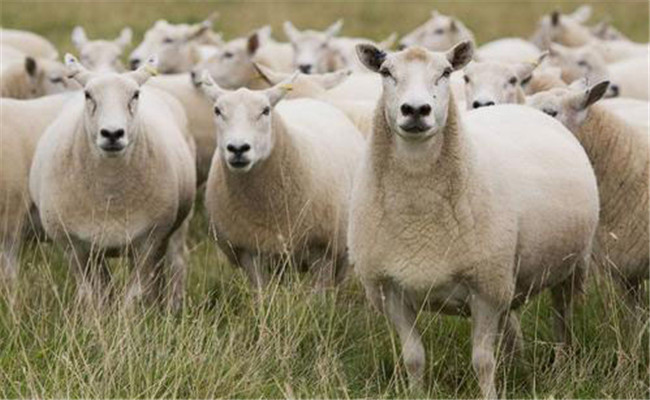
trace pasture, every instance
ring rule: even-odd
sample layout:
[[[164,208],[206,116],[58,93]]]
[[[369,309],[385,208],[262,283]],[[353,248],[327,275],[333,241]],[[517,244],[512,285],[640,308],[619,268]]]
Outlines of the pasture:
[[[180,315],[171,315],[154,308],[127,313],[119,309],[89,310],[75,303],[75,282],[61,253],[52,244],[35,240],[22,247],[20,274],[14,300],[5,292],[0,293],[0,397],[123,398],[472,398],[479,395],[478,383],[471,366],[471,323],[466,319],[422,312],[417,321],[423,336],[427,359],[424,394],[409,391],[398,338],[386,317],[370,308],[362,286],[353,273],[339,289],[316,293],[306,277],[289,272],[257,297],[241,270],[231,267],[210,236],[204,209],[200,206],[195,210],[189,243],[191,257],[185,305]],[[574,10],[576,3],[522,1],[514,2],[306,2],[219,2],[215,3],[147,2],[1,2],[1,27],[30,30],[54,42],[61,54],[75,51],[69,37],[75,25],[82,25],[91,38],[114,38],[125,25],[134,29],[134,45],[157,19],[164,18],[172,22],[199,22],[214,10],[221,14],[214,27],[228,39],[241,36],[262,25],[272,24],[274,37],[283,41],[282,22],[289,19],[298,27],[323,29],[338,18],[344,18],[343,34],[381,40],[393,32],[405,34],[424,21],[432,8],[459,18],[474,32],[479,44],[502,36],[530,36],[539,17],[553,9]],[[643,315],[644,325],[640,331],[628,332],[623,329],[624,314],[630,312],[609,282],[590,282],[584,300],[578,305],[574,317],[574,353],[562,364],[554,364],[550,296],[540,296],[520,309],[525,346],[523,359],[510,363],[500,359],[496,384],[507,398],[647,398],[650,394],[649,316]],[[607,15],[613,24],[633,40],[648,41],[648,2],[611,2],[594,3],[594,23]],[[631,356],[618,351],[634,335],[643,336],[643,348]],[[126,267],[122,261],[111,261],[111,270],[118,285],[125,280]]]

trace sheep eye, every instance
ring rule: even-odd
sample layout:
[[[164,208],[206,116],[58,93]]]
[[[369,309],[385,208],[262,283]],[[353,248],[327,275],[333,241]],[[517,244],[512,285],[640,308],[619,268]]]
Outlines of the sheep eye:
[[[214,107],[214,112],[216,116],[222,116],[222,112],[221,111],[218,107]]]
[[[442,77],[446,78],[449,77],[452,71],[451,68],[448,68],[444,70],[442,74]]]
[[[443,28],[439,28],[434,31],[434,34],[439,35],[440,35],[444,34],[444,30]]]
[[[464,75],[464,79],[465,83],[469,84],[470,82],[470,78],[466,75]]]
[[[85,91],[84,94],[86,100],[92,100],[92,98],[89,92],[87,91]]]
[[[168,37],[167,37],[163,39],[163,43],[168,44],[173,42],[173,39]]]
[[[223,54],[224,58],[227,58],[228,59],[233,57],[234,56],[232,52],[226,52]]]
[[[138,89],[133,95],[132,99],[134,100],[138,100],[139,98],[140,92]]]
[[[389,69],[387,68],[383,68],[378,72],[380,73],[382,77],[392,77],[392,75]]]
[[[510,85],[516,85],[517,83],[517,78],[515,77],[511,77],[508,82],[509,82]]]
[[[271,107],[267,106],[262,110],[262,115],[267,116],[270,114],[270,108]]]
[[[557,111],[550,109],[543,109],[543,112],[552,117],[556,117],[558,113]]]
[[[50,78],[50,82],[56,84],[63,83],[63,78],[61,77],[52,77],[54,78]]]
[[[577,64],[582,67],[587,67],[590,65],[584,60],[579,60]]]

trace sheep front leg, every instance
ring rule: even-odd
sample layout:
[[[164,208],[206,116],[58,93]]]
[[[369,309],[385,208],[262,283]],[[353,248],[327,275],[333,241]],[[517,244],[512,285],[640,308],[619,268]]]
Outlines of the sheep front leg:
[[[268,285],[270,278],[267,263],[264,261],[262,256],[253,256],[249,251],[243,251],[238,255],[239,263],[246,273],[250,283],[254,289],[261,292]]]
[[[126,308],[130,308],[135,301],[142,299],[148,304],[152,304],[161,300],[161,294],[165,284],[163,269],[165,258],[165,252],[167,248],[167,239],[161,243],[149,242],[141,246],[135,248],[133,254],[131,255],[133,267],[131,278],[127,288],[125,299],[125,304]]]
[[[77,280],[77,300],[83,304],[101,306],[109,295],[108,288],[110,281],[110,276],[107,264],[101,251],[93,251],[85,245],[80,243],[72,242],[64,253],[70,267],[74,272]]]
[[[402,348],[402,355],[407,372],[409,382],[409,386],[412,391],[422,391],[425,362],[425,352],[420,335],[415,325],[416,321],[416,314],[405,298],[403,292],[392,285],[386,285],[384,288],[384,300],[383,309],[395,327],[401,342]]]
[[[515,311],[511,311],[504,315],[502,322],[504,335],[503,336],[503,346],[505,358],[509,361],[511,361],[519,357],[523,354],[523,335],[522,333],[518,315]]]
[[[554,313],[554,334],[556,343],[554,364],[559,365],[566,357],[566,351],[571,348],[572,336],[572,331],[571,326],[573,306],[573,290],[571,280],[551,289],[552,301],[552,305]]]
[[[496,366],[495,355],[495,342],[499,332],[499,322],[501,318],[500,313],[496,307],[484,300],[478,295],[474,294],[470,302],[472,321],[472,361],[473,367],[477,375],[482,394],[484,398],[493,399],[497,397],[497,393],[495,383],[495,370]]]
[[[172,313],[176,313],[180,311],[183,304],[185,292],[185,284],[187,273],[189,252],[186,244],[186,240],[189,229],[189,217],[177,230],[171,237],[168,245],[166,255],[168,262],[170,277],[168,299],[168,308]]]
[[[9,289],[13,287],[18,275],[18,252],[19,244],[17,240],[9,235],[8,235],[0,240],[0,275],[0,283]]]

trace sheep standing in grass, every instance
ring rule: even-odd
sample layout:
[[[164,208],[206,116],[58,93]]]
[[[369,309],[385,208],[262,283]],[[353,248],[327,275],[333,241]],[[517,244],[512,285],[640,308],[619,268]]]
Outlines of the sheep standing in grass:
[[[648,280],[650,260],[648,248],[649,238],[648,206],[650,149],[648,142],[648,130],[642,126],[631,124],[603,105],[591,105],[602,97],[608,83],[602,82],[590,87],[575,88],[579,82],[568,88],[559,88],[536,94],[528,99],[528,104],[558,119],[570,129],[583,146],[591,161],[598,181],[601,205],[600,222],[597,233],[598,253],[601,261],[620,284],[628,296],[631,305],[641,305],[647,300],[640,295],[643,283]]]
[[[58,115],[73,94],[69,93],[64,93],[31,100],[0,99],[0,108],[2,112],[0,123],[0,197],[0,280],[10,284],[14,281],[18,273],[18,261],[17,257],[21,242],[24,224],[28,222],[28,215],[30,204],[28,188],[29,171],[38,140],[47,127]]]
[[[357,175],[352,195],[348,241],[350,257],[372,303],[387,314],[397,329],[411,386],[417,389],[423,381],[425,354],[421,339],[415,326],[417,311],[424,308],[454,314],[470,313],[472,320],[472,361],[484,397],[496,398],[495,375],[495,346],[501,324],[505,324],[506,342],[516,346],[520,334],[517,321],[509,311],[546,288],[551,288],[556,312],[557,340],[562,343],[570,339],[571,302],[574,292],[579,289],[590,255],[592,238],[598,221],[598,196],[595,178],[583,149],[569,131],[556,121],[529,107],[514,105],[488,107],[460,114],[453,99],[449,81],[451,73],[467,64],[473,56],[471,42],[462,42],[446,53],[431,53],[419,47],[388,55],[373,46],[359,46],[359,57],[369,68],[383,75],[383,95],[377,106],[374,129]]]
[[[219,246],[233,263],[243,267],[253,286],[261,290],[269,281],[269,269],[287,261],[294,267],[315,271],[320,286],[328,286],[343,279],[347,268],[346,235],[349,192],[354,171],[362,149],[363,139],[356,129],[339,110],[324,103],[309,99],[292,100],[278,103],[286,93],[290,80],[266,90],[256,92],[245,89],[229,92],[218,87],[206,72],[202,88],[213,102],[218,144],[206,188],[206,206]]]
[[[65,248],[71,269],[78,274],[78,295],[86,300],[94,298],[102,299],[110,278],[104,258],[128,253],[134,268],[126,295],[127,305],[137,299],[160,300],[165,283],[164,261],[166,251],[170,270],[170,307],[177,310],[181,305],[186,264],[183,253],[186,227],[193,205],[195,189],[195,173],[192,149],[185,134],[185,121],[178,118],[177,108],[157,90],[141,87],[153,73],[153,64],[147,63],[136,71],[123,74],[96,74],[88,71],[68,54],[66,61],[73,77],[85,88],[50,126],[39,142],[30,174],[30,194],[38,210],[45,231],[51,238]]]
[[[100,72],[121,72],[125,70],[120,59],[124,50],[131,44],[132,34],[131,29],[127,27],[122,30],[119,37],[113,40],[89,40],[84,29],[80,26],[76,26],[72,33],[72,42],[78,50],[80,55],[80,59],[83,65],[90,70]]]

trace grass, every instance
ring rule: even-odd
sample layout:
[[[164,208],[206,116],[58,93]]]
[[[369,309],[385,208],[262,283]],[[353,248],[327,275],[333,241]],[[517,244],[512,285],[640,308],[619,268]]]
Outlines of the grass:
[[[415,395],[407,390],[404,370],[399,358],[399,342],[386,318],[368,308],[361,286],[354,277],[337,291],[314,294],[304,277],[289,275],[283,284],[272,286],[259,300],[251,291],[242,272],[227,265],[208,236],[205,218],[197,211],[191,234],[191,263],[186,307],[177,317],[149,308],[128,315],[115,308],[102,313],[84,309],[74,303],[74,282],[58,249],[48,243],[32,243],[22,248],[22,264],[15,303],[10,307],[6,293],[0,294],[0,397],[152,398],[263,397],[404,398]],[[3,1],[0,5],[2,26],[34,30],[50,38],[61,50],[72,50],[68,37],[75,24],[83,23],[91,37],[116,36],[123,25],[132,25],[138,39],[152,22],[164,16],[173,21],[199,21],[216,8],[223,16],[218,26],[230,38],[270,22],[279,36],[281,21],[288,17],[298,25],[324,27],[340,16],[346,17],[345,34],[382,38],[393,31],[404,32],[425,18],[431,7],[428,3],[357,2],[353,3],[160,3],[95,2],[79,3],[34,3]],[[575,314],[575,355],[559,366],[552,367],[553,347],[549,296],[541,296],[521,309],[526,348],[523,359],[511,366],[502,364],[498,370],[498,385],[509,398],[646,398],[650,395],[647,341],[623,368],[617,368],[618,344],[644,332],[627,332],[622,325],[623,302],[608,286],[590,284],[586,298]],[[476,397],[480,392],[470,364],[469,320],[422,313],[418,325],[423,332],[427,358],[427,397]],[[576,5],[530,2],[444,2],[436,5],[442,12],[453,13],[467,22],[481,42],[503,35],[529,35],[538,16],[558,6],[568,11]],[[614,24],[636,40],[648,40],[648,2],[619,4],[612,2],[595,4],[596,18],[611,14]],[[119,261],[112,264],[117,281],[124,281],[124,266]]]

